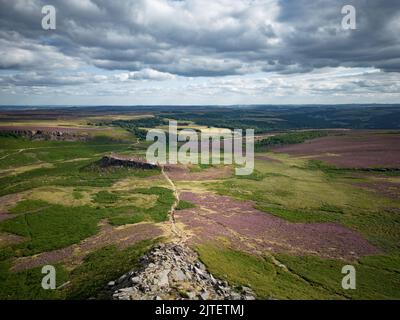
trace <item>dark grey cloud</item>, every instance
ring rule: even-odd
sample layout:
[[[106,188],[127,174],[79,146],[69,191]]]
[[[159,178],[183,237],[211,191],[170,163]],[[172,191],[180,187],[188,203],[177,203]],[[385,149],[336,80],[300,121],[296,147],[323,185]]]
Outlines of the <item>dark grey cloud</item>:
[[[0,0],[0,40],[5,42],[8,52],[0,57],[0,69],[31,67],[34,63],[42,65],[40,56],[51,64],[62,56],[104,69],[138,71],[142,69],[152,69],[184,76],[217,76],[243,74],[260,71],[288,73],[307,72],[315,68],[344,66],[351,67],[374,67],[389,71],[400,72],[400,5],[398,0],[315,0],[247,0],[237,1],[219,0],[215,1],[193,0],[182,1],[160,0],[75,0],[65,1],[19,0],[12,1]],[[41,29],[41,6],[52,3],[57,9],[57,31],[45,31]],[[341,7],[346,4],[353,4],[357,10],[358,25],[356,31],[346,31],[341,28]],[[29,43],[28,47],[20,48],[23,42]]]
[[[347,95],[358,95],[374,99],[379,96],[379,103],[387,97],[393,100],[399,97],[400,47],[400,2],[396,0],[183,0],[0,0],[0,99],[4,93],[27,94],[81,94],[97,96],[115,95],[120,96],[159,96],[171,93],[171,100],[179,100],[184,93],[191,97],[207,97],[208,102],[218,96],[221,100],[230,95],[244,98],[238,102],[244,103],[255,97],[254,103],[263,103],[262,97],[275,96],[279,102],[282,97],[309,96],[329,96],[334,98]],[[57,30],[46,31],[41,28],[41,7],[49,4],[55,5],[57,12]],[[357,9],[357,30],[343,30],[341,8],[349,3]]]
[[[295,1],[282,0],[280,4],[282,9],[278,20],[293,27],[293,32],[284,37],[284,46],[289,53],[288,57],[303,65],[307,65],[318,68],[326,66],[371,67],[379,68],[388,71],[399,71],[400,51],[400,3],[396,0],[387,0],[379,1],[363,0],[329,1],[320,0],[314,1],[299,0]],[[342,16],[337,14],[345,3],[352,5],[357,9],[357,30],[343,31],[340,26]]]

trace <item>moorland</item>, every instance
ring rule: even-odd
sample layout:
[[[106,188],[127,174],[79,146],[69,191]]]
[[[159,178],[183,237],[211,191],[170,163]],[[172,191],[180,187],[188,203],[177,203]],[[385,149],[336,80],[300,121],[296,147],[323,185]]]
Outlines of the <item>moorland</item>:
[[[213,276],[227,282],[234,288],[250,287],[259,299],[400,299],[400,110],[397,105],[336,105],[330,106],[220,106],[84,107],[0,109],[0,299],[86,299],[98,296],[108,283],[140,265],[140,258],[158,244],[176,241],[178,232],[180,244],[191,248]],[[170,119],[178,121],[179,128],[190,128],[205,133],[219,128],[240,129],[256,129],[255,171],[249,176],[236,176],[232,165],[219,164],[176,165],[149,169],[121,166],[101,166],[99,161],[105,156],[143,157],[150,143],[145,139],[147,131],[152,128],[167,129]],[[43,290],[41,286],[41,266],[53,264],[57,271],[57,290]],[[357,271],[357,290],[344,290],[341,285],[343,265],[354,265]],[[183,288],[177,288],[175,297],[188,298],[188,292]]]

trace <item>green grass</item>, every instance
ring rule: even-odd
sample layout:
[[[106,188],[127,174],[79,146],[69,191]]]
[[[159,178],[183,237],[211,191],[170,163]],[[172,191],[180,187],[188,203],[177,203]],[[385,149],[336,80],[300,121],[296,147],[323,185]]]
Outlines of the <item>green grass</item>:
[[[21,192],[39,187],[52,185],[57,186],[70,186],[75,187],[82,186],[103,187],[110,186],[118,180],[130,175],[140,177],[146,177],[160,173],[156,170],[143,170],[124,168],[99,168],[95,163],[101,156],[110,152],[121,152],[126,151],[130,148],[130,143],[122,143],[108,138],[98,137],[92,140],[84,142],[52,141],[31,141],[26,139],[11,137],[0,137],[0,149],[2,156],[9,155],[0,160],[0,169],[16,168],[38,164],[46,164],[47,166],[32,169],[27,171],[5,176],[0,179],[0,196]]]
[[[340,168],[330,164],[324,162],[320,160],[310,159],[307,163],[306,167],[310,169],[319,170],[323,172],[327,175],[333,177],[341,175],[342,176],[348,176],[355,173],[370,173],[377,174],[383,176],[399,176],[400,172],[399,168],[386,168],[382,167],[370,168]]]
[[[43,208],[30,213],[24,213],[12,219],[4,221],[0,223],[0,230],[6,232],[13,233],[25,237],[25,241],[14,246],[17,255],[30,255],[46,251],[49,251],[69,246],[97,233],[99,229],[97,225],[100,219],[106,216],[106,212],[89,206],[76,207],[72,208],[59,205],[52,205],[48,204]],[[24,207],[29,211],[33,208],[37,207],[35,201],[24,202]],[[32,204],[32,208],[28,206],[27,203]]]
[[[10,260],[6,261],[0,261],[0,300],[50,300],[63,298],[64,296],[60,289],[52,290],[44,290],[41,285],[42,280],[45,275],[41,273],[41,267],[15,273],[10,271],[9,272],[10,264]],[[55,265],[56,271],[56,285],[57,287],[65,283],[68,279],[68,274],[62,265]]]
[[[93,200],[95,203],[104,204],[112,204],[114,203],[120,199],[120,197],[117,192],[100,191],[93,196]]]
[[[196,207],[195,204],[194,204],[191,202],[183,200],[180,200],[177,207],[176,206],[176,210],[182,210],[194,208]]]
[[[152,186],[158,182],[140,184],[145,178],[159,174],[160,170],[143,170],[124,168],[100,168],[96,162],[103,154],[112,151],[128,152],[130,146],[101,138],[86,142],[33,141],[12,137],[0,137],[0,157],[10,154],[0,162],[0,169],[43,163],[51,165],[0,177],[0,196],[30,190],[24,199],[35,193],[37,187],[61,187],[72,199],[88,201],[68,206],[66,202],[61,205],[40,200],[23,200],[10,209],[17,217],[0,222],[0,231],[13,233],[24,237],[24,242],[0,248],[0,299],[56,299],[60,298],[83,299],[96,295],[104,285],[137,265],[138,258],[155,243],[149,240],[123,250],[112,247],[106,247],[88,255],[80,266],[68,273],[61,264],[57,266],[59,277],[57,285],[69,279],[72,285],[62,290],[44,291],[40,286],[42,275],[39,268],[17,273],[9,271],[11,259],[66,247],[98,233],[100,219],[108,219],[113,226],[145,221],[156,222],[165,221],[175,199],[171,189]],[[284,255],[276,255],[277,259],[289,268],[289,272],[275,265],[271,256],[259,257],[215,245],[199,246],[198,251],[202,260],[215,275],[234,284],[251,286],[260,298],[301,299],[400,299],[399,294],[400,202],[356,187],[351,183],[368,181],[368,174],[385,178],[396,176],[397,172],[375,169],[369,172],[357,170],[339,169],[314,160],[299,159],[273,154],[280,162],[256,161],[256,169],[252,175],[203,184],[222,194],[245,200],[254,200],[258,209],[293,222],[333,222],[342,224],[363,234],[370,242],[384,250],[388,255],[366,257],[354,262],[358,274],[356,291],[343,291],[340,286],[342,261],[322,259],[315,257],[295,257]],[[288,134],[278,143],[289,143],[298,139],[310,138],[310,134]],[[133,176],[138,182],[131,186],[118,186],[116,182]],[[193,203],[180,200],[177,209],[181,210],[195,207]],[[209,165],[191,166],[191,171],[201,171]],[[24,148],[34,148],[20,152]],[[143,201],[149,204],[145,208]]]
[[[347,262],[338,260],[322,259],[314,256],[298,257],[279,254],[275,256],[278,261],[287,267],[288,271],[275,265],[270,256],[258,257],[227,248],[210,245],[198,246],[200,258],[214,275],[236,285],[250,286],[260,298],[291,299],[400,299],[400,256],[371,256],[365,257],[355,262]],[[348,264],[354,265],[356,272],[356,290],[344,290],[341,286],[341,281],[344,276],[341,272],[343,266]]]
[[[340,214],[322,210],[315,210],[299,209],[295,210],[287,209],[281,206],[275,206],[271,205],[267,206],[263,205],[256,205],[255,207],[260,210],[274,215],[283,218],[288,221],[295,223],[301,223],[305,221],[309,223],[316,222],[339,222],[341,217]]]
[[[113,224],[120,225],[127,223],[135,223],[146,220],[159,222],[165,220],[173,200],[172,191],[163,188],[139,189],[131,194],[138,196],[145,194],[157,195],[157,200],[154,207],[138,208],[130,204],[129,197],[123,203],[119,202],[122,195],[121,191],[97,190],[106,187],[110,188],[118,181],[129,177],[144,178],[159,174],[161,170],[145,170],[119,167],[99,168],[97,161],[103,153],[111,151],[126,150],[129,145],[119,143],[113,140],[99,137],[87,142],[43,141],[30,141],[25,139],[12,137],[0,137],[2,154],[10,154],[6,162],[16,166],[39,162],[47,162],[52,163],[52,167],[43,167],[0,178],[0,196],[32,190],[31,195],[35,195],[35,188],[55,186],[62,187],[72,187],[71,199],[81,199],[89,194],[89,202],[72,206],[65,204],[50,203],[40,200],[25,200],[20,202],[14,207],[10,209],[10,213],[18,214],[16,218],[0,222],[0,231],[12,233],[25,237],[23,242],[12,246],[14,256],[24,256],[65,247],[78,242],[97,233],[99,229],[98,224],[101,219],[108,218]],[[28,162],[26,157],[28,150],[18,153],[19,149],[28,149],[33,157]],[[0,169],[9,166],[0,162]],[[88,190],[86,194],[82,193],[82,186]],[[93,199],[90,203],[90,193]]]
[[[61,288],[54,290],[44,290],[41,286],[41,282],[44,276],[41,272],[41,267],[19,272],[14,272],[10,271],[11,263],[10,257],[2,258],[0,253],[0,300],[20,299],[27,300],[70,299],[87,299],[93,296],[97,296],[102,297],[102,291],[108,282],[137,267],[140,257],[147,252],[150,248],[162,239],[156,239],[138,242],[134,245],[122,250],[118,249],[114,246],[108,246],[88,254],[81,265],[68,272],[61,263],[54,265],[56,269],[56,286],[58,287],[69,281],[69,284]]]
[[[269,137],[260,141],[257,141],[255,145],[255,150],[260,151],[265,151],[273,147],[290,144],[296,144],[305,142],[305,141],[326,136],[330,133],[326,131],[299,131],[297,132],[291,132],[277,135]]]
[[[48,202],[37,200],[25,200],[18,202],[16,206],[10,209],[9,212],[13,214],[27,213],[32,212],[39,211],[49,206]]]
[[[70,280],[72,284],[66,291],[66,298],[71,299],[86,299],[93,296],[97,296],[109,281],[117,279],[123,274],[138,266],[140,257],[144,254],[155,244],[160,240],[156,239],[154,240],[143,241],[123,250],[119,250],[114,246],[109,246],[89,254],[81,265],[71,272],[70,276]]]
[[[248,180],[261,181],[265,178],[268,177],[268,174],[264,173],[261,173],[261,172],[257,170],[253,170],[253,172],[249,175],[237,176],[238,179],[244,179]]]
[[[24,200],[18,203],[15,207],[11,209],[11,213],[18,213],[18,217],[0,222],[0,231],[11,233],[25,237],[25,241],[13,247],[16,255],[30,255],[61,248],[77,243],[92,235],[96,234],[99,230],[98,224],[101,219],[108,218],[111,224],[116,225],[132,224],[144,221],[148,221],[159,222],[167,220],[169,211],[175,199],[172,190],[160,187],[153,187],[145,189],[140,188],[134,191],[135,194],[156,195],[157,199],[154,206],[149,208],[138,208],[132,205],[107,207],[79,206],[73,207],[55,204],[51,204],[44,201],[30,200]],[[115,200],[114,194],[106,191],[100,191],[95,196],[98,203],[107,204]]]
[[[53,168],[40,168],[12,176],[7,176],[0,179],[0,196],[24,191],[44,186],[54,186],[77,187],[81,186],[102,187],[110,187],[117,181],[128,176],[143,177],[147,177],[159,174],[159,170],[145,170],[130,168],[119,167],[103,169],[94,164],[92,159],[72,162],[58,163]]]
[[[327,299],[340,298],[337,294],[329,292],[318,286],[315,286],[301,278],[294,275],[274,265],[270,257],[261,258],[242,252],[225,248],[216,247],[210,244],[197,247],[200,258],[205,264],[210,272],[218,278],[223,279],[236,286],[250,286],[260,299],[266,299],[270,298],[279,299],[314,299],[323,298]]]
[[[84,198],[84,197],[80,191],[76,190],[74,190],[72,194],[74,199],[76,200],[80,200]]]
[[[22,138],[14,138],[0,137],[0,149],[9,155],[5,158],[0,160],[0,169],[4,169],[12,167],[22,166],[44,162],[48,163],[52,163],[80,158],[92,158],[105,153],[127,150],[130,143],[121,143],[105,137],[98,137],[92,140],[84,142],[76,141],[34,141]]]
[[[332,170],[326,171],[326,167],[314,166],[307,160],[288,157],[281,155],[273,155],[283,162],[275,163],[264,161],[256,161],[254,176],[247,177],[236,177],[216,183],[210,185],[212,189],[223,195],[228,195],[238,199],[254,201],[259,210],[272,214],[292,222],[336,222],[360,232],[372,243],[389,252],[397,252],[400,248],[400,220],[399,215],[400,201],[385,197],[354,185],[353,183],[368,181],[368,176],[361,178],[350,171],[345,173]],[[383,179],[387,176],[378,175]]]
[[[160,187],[152,187],[150,188],[140,188],[133,191],[138,194],[153,195],[157,195],[158,197],[154,206],[150,208],[142,208],[132,207],[132,209],[122,213],[117,214],[109,219],[111,224],[116,225],[120,225],[133,223],[137,223],[143,221],[147,221],[160,222],[168,220],[168,214],[175,199],[172,190],[166,188]]]
[[[369,256],[362,258],[357,262],[346,262],[335,260],[330,260],[313,257],[296,257],[284,255],[278,255],[277,258],[288,267],[291,272],[293,272],[309,282],[322,287],[326,290],[332,292],[336,292],[349,299],[400,299],[400,258],[397,256]],[[341,281],[344,275],[341,273],[342,267],[347,264],[353,265],[356,270],[356,290],[343,290],[341,286]]]

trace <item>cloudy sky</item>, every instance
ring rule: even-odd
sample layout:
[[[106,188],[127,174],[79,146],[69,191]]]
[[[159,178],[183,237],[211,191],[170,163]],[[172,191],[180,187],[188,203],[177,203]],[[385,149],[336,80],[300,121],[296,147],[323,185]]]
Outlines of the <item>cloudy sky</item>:
[[[38,104],[121,105],[148,104],[205,104],[358,103],[368,102],[387,103],[400,103],[400,0],[105,0],[0,0],[0,104],[34,105]],[[352,5],[356,8],[357,30],[343,30],[341,9],[345,5]],[[42,7],[49,3],[56,8],[56,30],[42,30]]]

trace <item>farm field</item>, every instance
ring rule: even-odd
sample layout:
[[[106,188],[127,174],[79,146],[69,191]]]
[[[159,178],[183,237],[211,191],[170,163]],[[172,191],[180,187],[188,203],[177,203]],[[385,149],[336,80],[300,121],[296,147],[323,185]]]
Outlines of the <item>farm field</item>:
[[[338,130],[329,126],[325,130],[281,129],[260,132],[261,140],[256,143],[255,170],[250,176],[235,176],[233,165],[169,165],[164,168],[147,169],[121,166],[102,166],[100,160],[107,155],[143,156],[149,144],[142,138],[146,129],[165,128],[166,119],[188,120],[180,126],[216,132],[225,125],[215,114],[208,117],[216,122],[210,128],[195,111],[187,117],[154,108],[138,112],[114,111],[110,113],[89,111],[73,116],[67,111],[57,113],[36,112],[34,121],[27,121],[22,113],[6,113],[0,119],[0,299],[67,299],[112,298],[104,293],[108,283],[133,269],[141,267],[141,258],[158,245],[176,241],[196,252],[200,261],[215,278],[228,282],[233,288],[250,287],[257,299],[400,299],[400,133],[394,129],[376,130]],[[57,290],[41,289],[41,266],[55,265],[57,272]],[[357,269],[357,290],[344,290],[341,285],[342,267],[349,264]],[[14,131],[39,131],[45,129],[49,131],[69,130],[74,136],[41,136],[39,140]],[[179,287],[174,298],[187,298],[191,292]],[[275,115],[268,123],[279,123]]]

